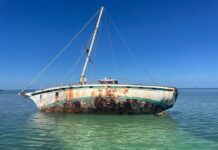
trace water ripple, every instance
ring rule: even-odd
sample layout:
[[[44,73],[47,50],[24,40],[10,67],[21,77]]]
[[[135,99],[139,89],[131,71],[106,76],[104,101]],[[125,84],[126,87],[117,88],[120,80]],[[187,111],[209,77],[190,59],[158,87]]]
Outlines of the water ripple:
[[[164,116],[144,115],[125,115],[121,116],[117,115],[80,115],[53,113],[45,113],[39,112],[31,105],[14,93],[5,93],[0,95],[0,149],[84,149],[152,149],[164,150],[185,149],[218,149],[218,133],[217,129],[218,123],[218,101],[218,90],[180,90],[180,95],[175,107],[169,111],[168,115]]]

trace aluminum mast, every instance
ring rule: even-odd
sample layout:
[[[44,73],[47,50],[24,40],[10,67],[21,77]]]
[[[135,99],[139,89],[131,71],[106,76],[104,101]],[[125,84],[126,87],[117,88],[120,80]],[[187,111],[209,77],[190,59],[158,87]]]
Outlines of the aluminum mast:
[[[101,19],[103,13],[104,7],[101,7],[100,11],[96,25],[93,35],[90,45],[88,49],[88,53],[86,58],[84,66],[80,77],[79,84],[86,84],[87,80],[85,77],[85,73],[87,66],[88,62],[90,58],[91,51],[92,51],[96,36],[98,29]]]

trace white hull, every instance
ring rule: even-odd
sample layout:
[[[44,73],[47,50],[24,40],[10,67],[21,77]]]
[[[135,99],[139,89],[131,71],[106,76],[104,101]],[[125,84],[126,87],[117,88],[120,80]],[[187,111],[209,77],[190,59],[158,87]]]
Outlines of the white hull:
[[[176,88],[165,87],[157,86],[143,86],[137,85],[105,84],[95,84],[91,85],[86,85],[64,86],[58,87],[45,89],[25,94],[32,99],[38,108],[43,111],[54,112],[63,112],[86,113],[95,113],[99,112],[114,113],[157,113],[172,107],[176,101],[177,93]]]

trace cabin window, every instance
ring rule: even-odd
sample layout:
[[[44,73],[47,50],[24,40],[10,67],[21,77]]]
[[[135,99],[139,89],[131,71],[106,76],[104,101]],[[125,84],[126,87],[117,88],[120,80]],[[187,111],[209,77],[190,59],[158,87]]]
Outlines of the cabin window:
[[[59,95],[58,91],[57,93],[56,91],[55,96],[58,97]]]

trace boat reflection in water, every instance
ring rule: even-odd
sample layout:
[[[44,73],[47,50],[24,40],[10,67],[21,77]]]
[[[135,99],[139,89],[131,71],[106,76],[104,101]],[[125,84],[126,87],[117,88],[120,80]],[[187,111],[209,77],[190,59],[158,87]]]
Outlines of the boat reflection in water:
[[[51,136],[56,139],[56,143],[59,143],[62,147],[62,149],[72,148],[72,147],[76,149],[81,148],[87,149],[94,148],[92,149],[104,147],[108,149],[115,148],[119,149],[128,148],[135,148],[139,147],[148,148],[160,148],[173,147],[178,140],[178,139],[174,137],[178,137],[177,132],[176,124],[169,115],[164,116],[144,115],[103,115],[87,115],[83,114],[77,115],[58,113],[53,113],[37,112],[33,118],[33,120],[29,126],[32,126],[36,129],[40,130],[39,132],[41,135],[46,134],[50,134],[46,136]]]

